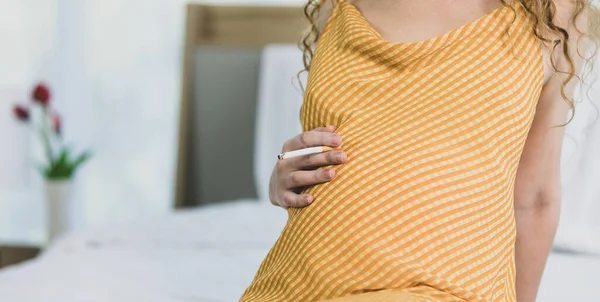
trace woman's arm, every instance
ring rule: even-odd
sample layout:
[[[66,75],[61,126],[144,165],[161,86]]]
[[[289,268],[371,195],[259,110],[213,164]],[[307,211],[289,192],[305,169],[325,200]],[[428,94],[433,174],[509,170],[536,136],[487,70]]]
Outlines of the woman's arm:
[[[516,263],[517,301],[522,302],[534,302],[548,256],[552,246],[559,219],[561,196],[560,159],[565,127],[554,127],[568,122],[570,105],[564,100],[561,94],[561,88],[565,75],[555,73],[544,86],[536,110],[535,117],[524,148],[520,161],[515,184],[515,215],[517,227],[516,252]],[[575,74],[580,74],[583,63],[576,49],[578,34],[567,24],[574,11],[574,7],[569,0],[555,1],[557,6],[557,18],[563,23],[562,27],[567,28],[570,34],[571,56],[575,64]],[[561,57],[560,48],[556,48],[555,57],[561,70],[567,70],[565,58]],[[575,77],[566,88],[565,93],[572,100],[575,84],[579,81]],[[578,18],[578,29],[586,31],[585,21],[580,23]]]
[[[517,302],[534,302],[542,275],[553,241],[559,218],[561,192],[560,169],[560,156],[564,132],[564,127],[549,129],[554,126],[564,124],[569,107],[567,103],[556,97],[560,84],[554,76],[547,83],[538,104],[533,124],[528,136],[520,161],[515,184],[515,215],[517,227],[516,250],[516,264]]]

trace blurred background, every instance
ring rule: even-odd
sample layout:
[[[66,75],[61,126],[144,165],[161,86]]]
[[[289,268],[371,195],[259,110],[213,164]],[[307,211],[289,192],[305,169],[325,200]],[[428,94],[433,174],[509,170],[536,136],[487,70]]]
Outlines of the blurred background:
[[[274,159],[284,140],[300,132],[298,117],[301,94],[294,76],[302,67],[301,54],[296,45],[303,29],[301,0],[221,0],[205,1],[157,0],[0,0],[0,195],[0,300],[8,301],[72,301],[235,301],[249,282],[286,221],[287,213],[269,205],[266,189]],[[586,97],[579,93],[576,119],[568,126],[563,155],[564,204],[561,225],[539,301],[599,301],[591,293],[591,282],[600,276],[600,178],[600,121],[596,122],[599,103],[596,83]],[[91,149],[91,155],[68,180],[67,189],[53,188],[54,182],[36,168],[44,161],[44,148],[34,128],[14,116],[14,106],[21,103],[31,110],[30,122],[45,116],[31,95],[40,82],[51,91],[50,110],[60,114],[60,136],[78,154]]]
[[[42,197],[42,181],[34,168],[31,149],[36,142],[28,129],[11,118],[12,105],[29,100],[31,89],[37,81],[44,81],[52,88],[54,105],[64,116],[64,138],[79,148],[93,148],[95,156],[78,175],[76,188],[83,207],[81,224],[102,224],[125,221],[141,216],[163,213],[172,210],[174,190],[179,111],[185,29],[186,0],[125,1],[0,0],[0,38],[3,45],[0,57],[0,108],[4,114],[0,121],[0,136],[6,147],[0,153],[2,169],[0,173],[0,200],[30,214],[33,210],[25,205],[39,203]],[[227,1],[222,0],[203,3],[230,3],[267,4],[278,2],[265,0]],[[44,238],[44,229],[27,229],[27,235],[37,240]],[[1,224],[6,222],[3,218],[0,222],[1,229],[10,228]],[[252,140],[241,136],[240,140]]]
[[[0,133],[6,147],[0,154],[3,168],[0,174],[0,198],[5,203],[12,203],[15,208],[2,208],[2,213],[9,209],[39,214],[33,207],[25,209],[25,204],[37,204],[42,196],[41,183],[29,151],[34,139],[29,135],[30,131],[10,118],[11,107],[17,102],[27,101],[35,81],[45,81],[52,88],[54,105],[64,116],[64,137],[80,147],[92,147],[95,151],[94,157],[78,176],[77,191],[83,206],[81,224],[96,224],[130,220],[135,216],[169,212],[173,189],[182,48],[185,1],[124,1],[0,0],[0,37],[3,45],[0,57],[0,102],[3,115]],[[37,239],[43,238],[45,229],[28,229],[24,235]],[[3,220],[0,225],[3,230],[11,227]]]

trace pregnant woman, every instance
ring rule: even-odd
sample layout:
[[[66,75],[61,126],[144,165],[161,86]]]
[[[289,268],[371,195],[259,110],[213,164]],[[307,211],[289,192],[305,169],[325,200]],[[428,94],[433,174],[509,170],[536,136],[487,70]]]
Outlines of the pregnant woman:
[[[315,2],[311,0],[305,9],[313,28],[304,40],[306,65],[309,75],[300,116],[304,132],[284,145],[283,152],[323,145],[334,147],[332,151],[279,160],[271,179],[271,202],[287,210],[289,220],[240,301],[300,302],[305,301],[505,301],[534,302],[557,225],[560,203],[560,156],[565,124],[569,119],[575,85],[586,61],[585,51],[598,43],[598,13],[587,0],[472,0],[450,1],[428,0],[344,0]]]

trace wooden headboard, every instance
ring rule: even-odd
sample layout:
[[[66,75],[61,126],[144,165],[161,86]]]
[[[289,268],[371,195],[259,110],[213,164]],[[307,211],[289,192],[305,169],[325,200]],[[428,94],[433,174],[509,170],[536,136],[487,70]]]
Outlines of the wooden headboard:
[[[189,184],[188,175],[190,153],[189,136],[190,121],[193,117],[190,107],[192,101],[198,102],[197,98],[193,100],[191,92],[196,78],[194,73],[195,59],[195,52],[198,47],[207,46],[240,47],[262,47],[268,44],[283,43],[296,43],[301,40],[302,32],[306,25],[301,7],[291,6],[236,6],[189,4],[187,8],[187,15],[184,54],[183,61],[182,88],[178,145],[176,180],[175,189],[175,208],[191,206],[186,196]]]

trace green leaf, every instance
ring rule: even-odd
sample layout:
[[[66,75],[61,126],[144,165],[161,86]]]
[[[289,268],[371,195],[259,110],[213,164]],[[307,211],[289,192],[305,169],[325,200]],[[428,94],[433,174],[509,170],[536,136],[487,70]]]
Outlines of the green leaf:
[[[48,165],[44,166],[40,166],[40,170],[44,176],[48,179],[66,179],[71,178],[79,166],[85,162],[91,157],[91,153],[89,150],[82,153],[78,157],[73,158],[72,154],[72,150],[68,147],[63,147],[60,151],[59,156],[51,161]]]
[[[61,166],[67,164],[69,159],[70,151],[68,147],[66,147],[62,149],[60,154],[57,160],[56,159],[56,164],[57,166]]]
[[[77,168],[80,165],[87,161],[91,156],[92,155],[90,151],[88,150],[85,151],[79,155],[72,164],[73,168]]]

